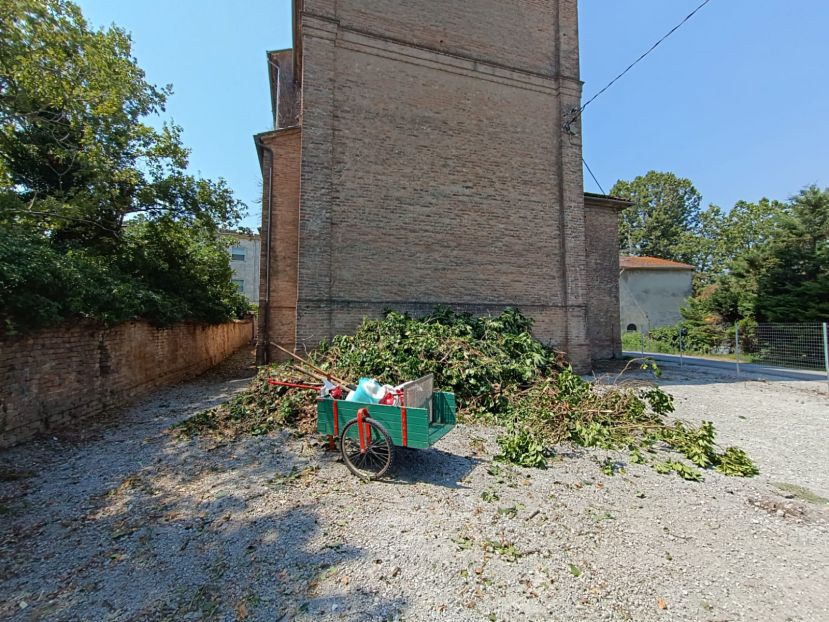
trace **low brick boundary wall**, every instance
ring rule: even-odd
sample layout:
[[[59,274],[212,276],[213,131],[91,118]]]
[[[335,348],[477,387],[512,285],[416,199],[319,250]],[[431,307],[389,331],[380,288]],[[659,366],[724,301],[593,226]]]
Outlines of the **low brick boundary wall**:
[[[0,447],[7,447],[31,438],[37,433],[71,425],[86,417],[93,416],[145,394],[155,388],[194,377],[220,362],[253,338],[253,319],[218,325],[182,324],[160,329],[141,321],[127,322],[108,328],[91,321],[51,328],[24,337],[0,339]]]

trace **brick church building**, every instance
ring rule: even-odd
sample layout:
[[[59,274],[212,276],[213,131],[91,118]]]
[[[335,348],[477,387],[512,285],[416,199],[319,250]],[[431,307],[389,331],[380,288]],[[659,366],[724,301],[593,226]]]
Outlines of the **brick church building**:
[[[589,369],[591,360],[619,355],[618,210],[628,203],[599,195],[583,194],[581,126],[578,120],[564,128],[580,98],[577,0],[294,0],[294,48],[267,54],[275,129],[255,136],[264,178],[258,361],[264,362],[278,358],[268,342],[303,350],[337,334],[353,331],[365,316],[379,316],[386,307],[423,315],[440,303],[477,314],[491,314],[513,305],[534,319],[535,336],[564,350],[578,369]]]

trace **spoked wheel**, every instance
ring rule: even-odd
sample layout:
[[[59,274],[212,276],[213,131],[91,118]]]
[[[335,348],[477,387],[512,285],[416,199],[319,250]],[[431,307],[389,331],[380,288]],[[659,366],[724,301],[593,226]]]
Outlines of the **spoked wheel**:
[[[340,438],[340,447],[343,459],[346,465],[352,473],[365,480],[376,480],[385,475],[392,465],[394,457],[394,446],[388,433],[384,427],[376,421],[370,418],[363,418],[363,437],[364,449],[361,450],[359,423],[358,419],[353,419],[344,426]]]

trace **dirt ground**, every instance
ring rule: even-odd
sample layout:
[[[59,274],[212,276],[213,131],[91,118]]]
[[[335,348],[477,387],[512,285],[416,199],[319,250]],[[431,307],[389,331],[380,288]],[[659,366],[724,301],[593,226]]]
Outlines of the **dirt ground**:
[[[509,468],[494,462],[496,429],[460,425],[429,451],[402,451],[390,481],[362,484],[316,439],[283,433],[221,442],[208,439],[177,440],[168,427],[244,388],[249,370],[244,356],[195,382],[163,390],[111,419],[0,453],[0,618],[10,620],[575,620],[829,620],[829,451],[826,447],[829,399],[807,384],[747,382],[668,366],[660,382],[676,397],[679,418],[713,420],[723,445],[741,444],[757,462],[762,475],[746,481],[709,472],[700,484],[662,475],[643,465],[624,465],[624,454],[563,447],[547,471]],[[609,477],[598,466],[609,456],[625,471]]]

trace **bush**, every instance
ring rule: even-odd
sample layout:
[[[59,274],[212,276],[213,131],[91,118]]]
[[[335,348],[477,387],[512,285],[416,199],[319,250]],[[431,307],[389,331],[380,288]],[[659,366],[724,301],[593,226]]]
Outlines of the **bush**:
[[[627,331],[622,333],[621,337],[622,347],[623,351],[632,351],[637,352],[641,350],[642,345],[640,332],[635,331]]]
[[[91,28],[77,5],[67,0],[14,0],[1,3],[3,38],[0,48],[0,332],[19,333],[79,317],[96,318],[108,323],[142,317],[162,326],[183,320],[217,323],[246,312],[247,304],[230,282],[229,259],[215,231],[237,225],[244,209],[223,180],[207,180],[188,174],[188,149],[181,143],[181,127],[148,119],[162,113],[173,88],[151,85],[134,59],[129,34],[119,27]]]
[[[220,323],[235,317],[242,319],[249,309],[248,303],[231,282],[228,256],[223,242],[211,233],[189,224],[162,220],[151,222],[139,219],[126,226],[123,235],[112,253],[105,254],[91,249],[60,245],[33,227],[0,224],[0,319],[5,334],[15,334],[48,326],[78,317],[95,318],[109,324],[131,319],[143,318],[161,326],[187,320],[209,323]]]
[[[6,332],[14,333],[27,328],[36,328],[56,323],[71,314],[71,307],[66,294],[77,287],[77,274],[70,259],[54,251],[44,238],[32,230],[0,227],[0,319]]]
[[[651,330],[646,337],[646,350],[653,352],[677,353],[681,350],[690,354],[716,355],[733,354],[735,350],[735,325],[712,321],[701,323],[697,323],[691,320],[686,320],[675,325],[659,327]],[[756,323],[749,320],[738,321],[741,353],[756,351]],[[632,333],[637,339],[634,347],[625,346],[625,348],[637,351],[641,348],[639,333]],[[633,346],[633,339],[629,337],[629,343]],[[627,343],[623,336],[623,344]],[[680,330],[683,335],[680,340]]]
[[[434,373],[435,387],[454,393],[469,412],[482,417],[498,417],[509,412],[511,395],[539,378],[552,374],[561,364],[561,355],[532,338],[531,321],[512,308],[495,317],[476,317],[466,314],[458,314],[445,307],[438,307],[432,314],[420,320],[389,310],[382,320],[365,320],[353,336],[337,336],[330,344],[321,345],[315,356],[322,366],[336,367],[341,376],[354,378],[369,376],[390,384],[397,384],[403,379],[413,379]]]

